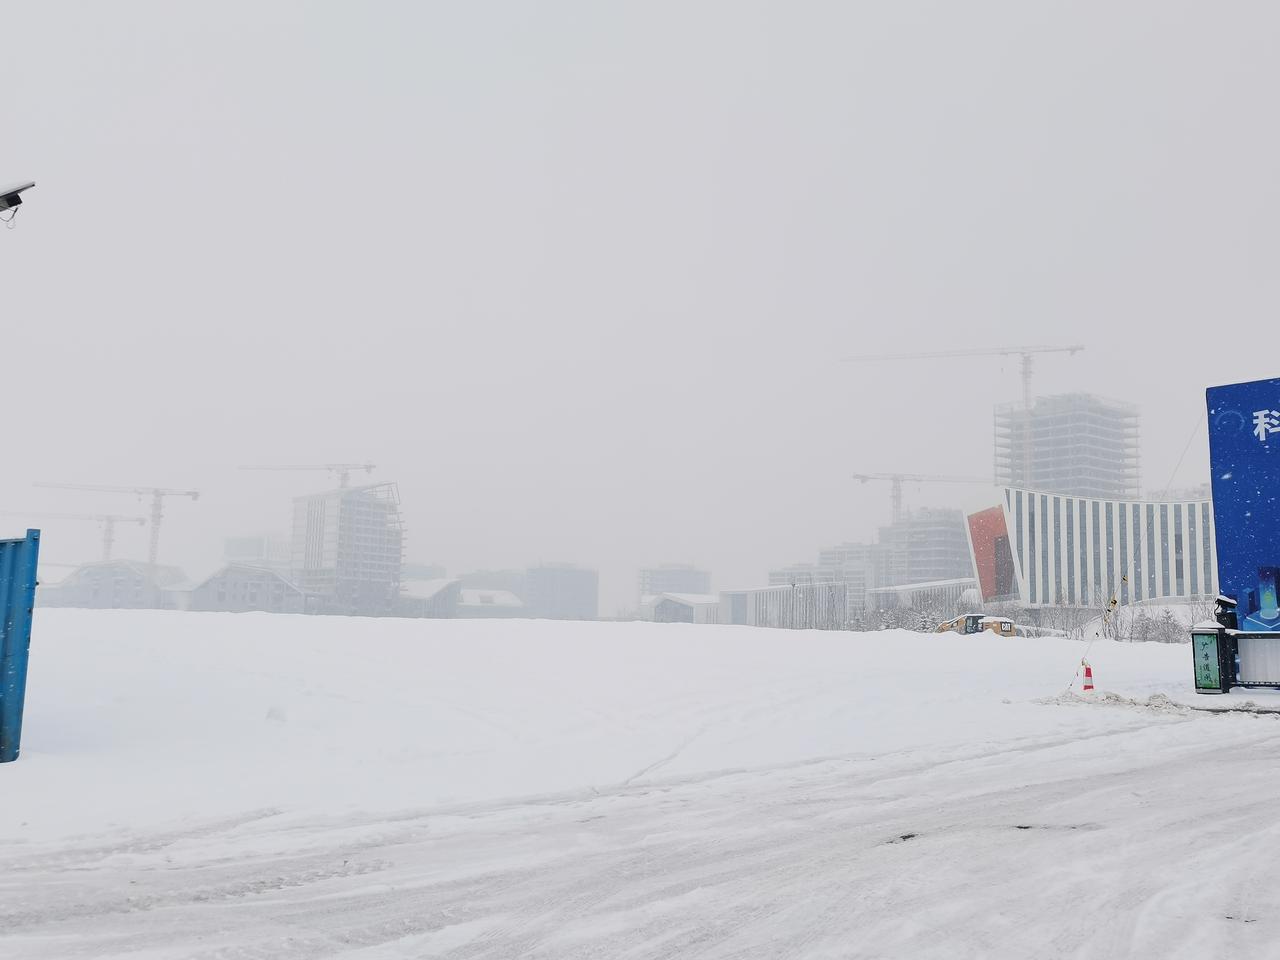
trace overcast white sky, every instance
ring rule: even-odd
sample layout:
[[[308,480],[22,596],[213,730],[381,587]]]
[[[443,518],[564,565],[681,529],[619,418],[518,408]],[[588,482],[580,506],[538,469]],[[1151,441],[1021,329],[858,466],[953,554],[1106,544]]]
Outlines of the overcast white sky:
[[[161,557],[201,574],[217,564],[223,535],[286,528],[291,495],[323,487],[323,475],[237,472],[237,464],[372,459],[401,488],[413,560],[441,562],[453,572],[563,559],[601,568],[603,614],[632,602],[638,565],[687,559],[712,569],[716,587],[762,583],[767,568],[812,557],[823,544],[869,537],[888,517],[888,489],[851,483],[852,471],[991,472],[991,404],[1019,397],[1016,359],[852,367],[837,361],[849,353],[1084,342],[1088,352],[1039,362],[1036,392],[1089,389],[1142,405],[1145,484],[1163,487],[1202,414],[1205,385],[1279,375],[1275,331],[1280,292],[1279,8],[1270,3],[1128,2],[458,3],[30,3],[6,7],[0,181],[38,180],[13,231],[0,231],[6,454],[0,492],[7,509],[141,510],[128,498],[32,489],[32,480],[197,486],[201,501],[171,503]],[[45,521],[49,560],[94,559],[99,535],[93,525]],[[939,486],[907,490],[912,504],[986,505],[982,491]],[[1175,482],[1201,481],[1208,461],[1202,428]],[[145,557],[145,529],[121,531],[119,554]]]

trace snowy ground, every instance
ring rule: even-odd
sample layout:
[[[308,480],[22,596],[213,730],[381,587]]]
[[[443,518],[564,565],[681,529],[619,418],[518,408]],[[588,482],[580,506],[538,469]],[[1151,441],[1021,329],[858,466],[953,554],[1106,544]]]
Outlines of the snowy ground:
[[[38,610],[23,758],[0,768],[0,957],[410,958],[415,957],[1280,957],[1280,888],[1269,882],[1280,850],[1280,718],[1189,709],[1277,699],[1273,694],[1211,698],[1192,694],[1189,647],[1096,643],[1090,656],[1102,694],[1090,702],[1062,696],[1085,645],[1079,641],[907,634],[825,634],[684,625],[426,621]]]

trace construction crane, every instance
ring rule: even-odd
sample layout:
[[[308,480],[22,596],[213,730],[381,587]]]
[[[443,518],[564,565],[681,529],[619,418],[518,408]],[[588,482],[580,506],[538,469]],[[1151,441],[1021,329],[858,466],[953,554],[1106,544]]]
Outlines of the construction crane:
[[[888,480],[891,485],[892,518],[896,524],[903,516],[903,483],[908,481],[913,482],[930,482],[972,484],[992,486],[993,482],[991,478],[983,478],[941,475],[929,475],[893,473],[852,474],[853,479],[866,483],[873,480]]]
[[[1003,347],[931,352],[908,353],[852,357],[844,358],[846,362],[872,362],[923,359],[992,356],[1016,356],[1020,358],[1023,399],[1025,407],[1030,410],[1032,397],[1031,388],[1034,355],[1044,353],[1066,353],[1073,355],[1086,349],[1083,345],[1058,346],[1043,346]]]
[[[150,539],[148,563],[154,570],[158,559],[159,537],[163,515],[163,499],[172,496],[188,497],[194,501],[200,497],[199,491],[151,487],[137,487],[108,485],[37,482],[35,486],[40,487],[95,492],[131,494],[141,499],[150,497]]]
[[[367,473],[371,473],[377,466],[373,463],[328,463],[326,464],[301,465],[257,466],[240,466],[240,470],[275,471],[312,471],[321,470],[326,471],[337,476],[339,488],[347,488],[350,480],[350,473],[355,470],[363,470]]]
[[[114,531],[116,522],[129,522],[141,525],[147,523],[147,518],[143,516],[106,514],[89,514],[38,512],[2,511],[0,516],[18,516],[47,519],[91,521],[102,524],[103,534],[103,546],[102,561],[111,560],[114,539]]]

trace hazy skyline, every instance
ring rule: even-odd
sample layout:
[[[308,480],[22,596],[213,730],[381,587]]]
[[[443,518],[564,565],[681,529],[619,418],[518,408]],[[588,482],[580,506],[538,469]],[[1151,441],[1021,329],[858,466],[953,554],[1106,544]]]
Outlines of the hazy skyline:
[[[850,366],[844,355],[1043,343],[1087,345],[1084,354],[1039,359],[1035,392],[1091,391],[1141,405],[1144,489],[1205,480],[1204,387],[1280,374],[1268,350],[1280,289],[1276,271],[1279,135],[1267,118],[1280,75],[1280,11],[1260,3],[531,4],[227,3],[199,8],[158,3],[29,5],[11,13],[12,42],[0,67],[6,119],[0,181],[37,180],[12,232],[0,230],[9,460],[0,482],[4,509],[145,513],[131,498],[33,489],[36,480],[199,488],[203,498],[168,508],[161,557],[199,575],[217,566],[223,537],[287,529],[291,496],[324,487],[324,475],[241,472],[238,465],[370,460],[401,487],[410,559],[462,571],[561,560],[600,568],[602,615],[633,601],[638,567],[671,560],[709,568],[716,588],[761,584],[768,568],[814,558],[822,545],[869,538],[889,517],[888,487],[851,481],[852,472],[991,473],[992,404],[1020,399],[1017,358]],[[44,554],[52,562],[96,559],[101,536],[94,525],[47,521]],[[989,491],[939,485],[908,491],[908,505],[987,506]],[[146,528],[120,528],[117,556],[145,557]]]

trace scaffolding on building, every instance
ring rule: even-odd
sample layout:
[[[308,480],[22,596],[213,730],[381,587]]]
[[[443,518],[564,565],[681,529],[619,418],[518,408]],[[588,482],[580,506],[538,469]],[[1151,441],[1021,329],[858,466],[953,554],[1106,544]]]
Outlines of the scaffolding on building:
[[[293,579],[306,594],[312,611],[376,616],[392,613],[399,596],[406,539],[397,484],[385,482],[361,487],[342,487],[321,493],[295,498],[292,559]]]
[[[997,406],[994,419],[995,449],[995,477],[997,485],[1101,499],[1136,499],[1140,489],[1139,422],[1136,406],[1084,393],[1037,398],[1031,408],[1016,403]]]

